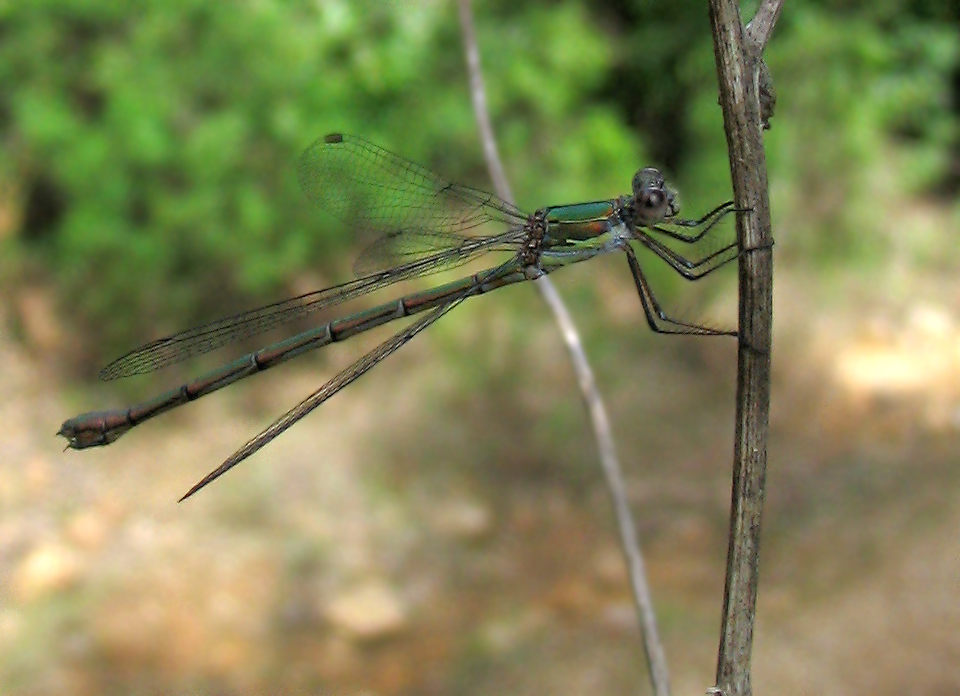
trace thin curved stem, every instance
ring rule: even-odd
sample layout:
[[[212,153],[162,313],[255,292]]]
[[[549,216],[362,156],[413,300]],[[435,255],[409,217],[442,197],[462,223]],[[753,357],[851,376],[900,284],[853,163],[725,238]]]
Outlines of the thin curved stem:
[[[550,279],[544,276],[535,283],[554,315],[570,355],[598,446],[598,452],[615,513],[621,543],[626,559],[648,667],[655,696],[669,696],[669,676],[664,649],[659,634],[644,562],[617,455],[609,419],[575,325],[562,299]],[[470,79],[471,96],[489,170],[499,196],[511,203],[513,199],[499,156],[487,107],[478,50],[469,0],[459,0],[458,4]]]

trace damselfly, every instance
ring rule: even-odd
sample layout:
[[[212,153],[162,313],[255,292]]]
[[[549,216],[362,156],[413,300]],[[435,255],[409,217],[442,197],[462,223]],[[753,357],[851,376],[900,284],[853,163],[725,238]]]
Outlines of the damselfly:
[[[464,278],[343,317],[265,347],[143,403],[127,408],[89,412],[63,422],[59,432],[74,450],[109,444],[140,423],[303,353],[345,339],[401,317],[426,313],[347,368],[240,448],[183,496],[188,497],[264,446],[467,298],[522,281],[533,280],[560,268],[618,250],[626,255],[649,327],[663,334],[736,335],[730,332],[668,318],[651,290],[630,242],[639,242],[686,279],[697,280],[737,257],[736,243],[731,243],[698,260],[690,260],[663,242],[667,238],[691,245],[701,240],[733,206],[732,201],[722,204],[698,220],[680,219],[677,194],[667,187],[659,170],[650,167],[639,170],[633,178],[631,194],[603,201],[546,207],[528,215],[490,193],[447,181],[428,170],[356,136],[331,134],[315,142],[299,157],[298,172],[303,191],[320,207],[375,238],[355,263],[357,279],[206,324],[146,344],[115,360],[100,372],[100,379],[108,380],[153,371],[227,345],[393,284],[457,266],[491,251],[511,252],[509,260]],[[487,222],[507,227],[496,234],[483,234]]]

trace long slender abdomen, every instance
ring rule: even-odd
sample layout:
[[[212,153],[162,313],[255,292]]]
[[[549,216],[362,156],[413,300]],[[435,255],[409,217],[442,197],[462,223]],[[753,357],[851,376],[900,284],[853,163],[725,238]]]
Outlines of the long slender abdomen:
[[[65,421],[57,434],[67,438],[69,448],[80,449],[110,444],[138,424],[256,373],[266,370],[310,350],[343,340],[391,321],[437,307],[459,294],[475,295],[528,279],[523,272],[514,267],[498,273],[493,277],[486,271],[351,315],[270,345],[140,404],[128,408],[88,412]]]

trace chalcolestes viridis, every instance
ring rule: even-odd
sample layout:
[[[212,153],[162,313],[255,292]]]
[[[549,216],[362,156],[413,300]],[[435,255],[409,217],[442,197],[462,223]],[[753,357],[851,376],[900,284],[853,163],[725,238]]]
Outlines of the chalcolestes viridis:
[[[663,242],[667,238],[686,244],[697,244],[725,215],[735,210],[732,202],[724,203],[697,220],[680,219],[678,198],[655,167],[641,168],[632,179],[632,193],[610,200],[545,207],[529,215],[488,192],[446,181],[431,171],[356,136],[332,134],[319,139],[302,154],[297,165],[303,192],[316,204],[375,240],[358,257],[355,280],[214,321],[143,345],[107,365],[98,376],[107,380],[150,372],[242,340],[396,283],[460,265],[491,251],[510,252],[509,260],[461,279],[334,320],[251,353],[143,403],[126,408],[88,412],[65,421],[58,432],[74,450],[109,444],[140,423],[303,353],[342,340],[394,320],[417,314],[423,315],[345,369],[249,441],[194,486],[180,500],[190,496],[263,447],[317,407],[383,360],[465,299],[523,281],[533,280],[563,267],[612,252],[625,253],[649,327],[662,334],[737,335],[735,331],[724,331],[667,317],[650,288],[631,243],[642,244],[687,280],[697,280],[738,257],[735,241],[697,260],[690,260]],[[482,234],[489,222],[506,228],[495,234]]]

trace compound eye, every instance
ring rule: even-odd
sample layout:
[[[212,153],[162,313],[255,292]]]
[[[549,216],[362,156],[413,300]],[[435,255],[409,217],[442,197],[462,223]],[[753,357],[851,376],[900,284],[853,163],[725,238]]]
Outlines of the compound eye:
[[[645,225],[656,224],[660,222],[665,218],[668,207],[668,200],[664,191],[660,189],[648,189],[638,192],[636,198],[636,210],[640,223]]]
[[[665,206],[666,198],[662,191],[657,190],[641,191],[640,201],[644,209],[649,210],[656,210]]]

